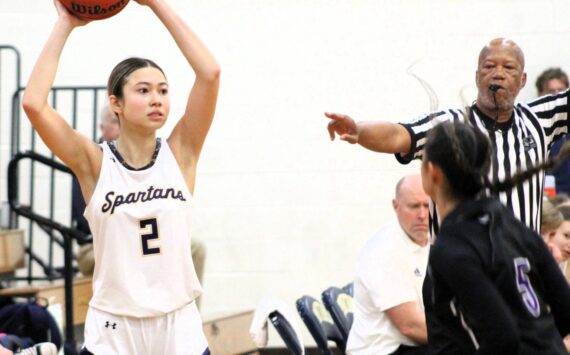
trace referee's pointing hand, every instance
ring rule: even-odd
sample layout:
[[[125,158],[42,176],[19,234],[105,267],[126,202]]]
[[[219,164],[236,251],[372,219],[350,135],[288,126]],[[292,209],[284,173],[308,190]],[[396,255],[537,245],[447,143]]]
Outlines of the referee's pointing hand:
[[[337,113],[333,113],[325,112],[325,116],[330,119],[327,127],[331,141],[335,139],[335,132],[339,137],[340,139],[348,142],[354,144],[358,142],[358,134],[357,127],[355,122],[352,118],[347,115]]]

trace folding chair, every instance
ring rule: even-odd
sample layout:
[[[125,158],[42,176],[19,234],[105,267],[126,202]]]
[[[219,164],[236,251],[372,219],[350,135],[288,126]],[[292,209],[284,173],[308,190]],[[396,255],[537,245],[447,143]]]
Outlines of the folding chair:
[[[344,290],[337,287],[330,287],[321,293],[322,300],[325,307],[328,310],[344,341],[346,343],[353,320],[353,297]]]
[[[293,328],[289,322],[280,312],[276,310],[269,314],[269,318],[271,322],[286,345],[293,355],[303,355],[303,350],[301,344]]]
[[[306,326],[316,342],[318,348],[319,348],[323,355],[332,355],[334,354],[328,345],[328,340],[332,340],[343,353],[346,348],[346,344],[328,312],[326,310],[322,303],[310,296],[305,295],[297,300],[296,303],[297,310]]]

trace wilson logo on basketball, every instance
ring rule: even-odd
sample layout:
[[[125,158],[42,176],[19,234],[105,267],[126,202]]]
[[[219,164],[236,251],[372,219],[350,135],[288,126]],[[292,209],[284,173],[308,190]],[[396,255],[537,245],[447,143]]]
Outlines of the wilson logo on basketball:
[[[125,5],[128,0],[118,0],[118,1],[108,6],[104,7],[97,5],[91,6],[89,5],[79,4],[73,1],[71,2],[72,10],[75,13],[79,15],[102,15],[113,12],[121,8]]]

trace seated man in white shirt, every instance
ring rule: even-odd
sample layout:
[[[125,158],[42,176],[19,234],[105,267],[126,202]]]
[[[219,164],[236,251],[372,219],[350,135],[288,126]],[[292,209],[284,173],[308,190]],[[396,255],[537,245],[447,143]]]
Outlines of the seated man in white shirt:
[[[365,244],[357,262],[354,284],[354,322],[350,331],[347,346],[347,353],[356,355],[413,354],[427,354],[427,333],[425,316],[423,311],[422,290],[429,254],[428,231],[428,209],[429,199],[423,190],[420,175],[410,175],[401,179],[396,186],[396,195],[392,202],[398,220],[378,230]]]

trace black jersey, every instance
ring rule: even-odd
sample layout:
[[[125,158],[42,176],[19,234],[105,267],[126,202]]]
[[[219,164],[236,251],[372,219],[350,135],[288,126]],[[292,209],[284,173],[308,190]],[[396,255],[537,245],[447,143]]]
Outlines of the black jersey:
[[[570,117],[569,90],[559,94],[546,96],[529,103],[519,103],[514,106],[512,118],[505,122],[495,122],[494,118],[488,117],[479,110],[475,104],[469,107],[443,110],[439,112],[421,116],[411,122],[401,123],[409,132],[412,142],[410,153],[406,155],[396,154],[398,162],[405,164],[414,159],[421,159],[427,134],[436,124],[447,121],[460,121],[468,123],[486,133],[490,139],[495,154],[492,158],[489,176],[491,181],[503,180],[510,177],[520,168],[524,168],[542,161],[547,157],[553,144],[569,132]],[[543,196],[544,174],[537,174],[536,176],[511,190],[497,194],[500,201],[514,212],[516,217],[532,229],[539,232],[541,221],[541,203]],[[433,207],[430,216],[432,235],[437,234],[437,218]]]
[[[560,336],[570,333],[570,288],[541,238],[517,220],[510,210],[494,199],[485,198],[462,203],[444,219],[436,240],[430,251],[429,266],[431,289],[428,281],[424,288],[424,301],[426,308],[430,346],[436,354],[567,354]]]

